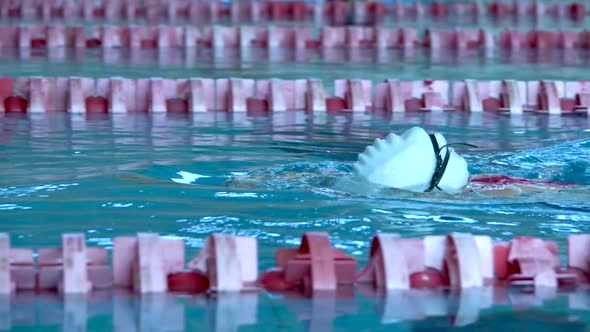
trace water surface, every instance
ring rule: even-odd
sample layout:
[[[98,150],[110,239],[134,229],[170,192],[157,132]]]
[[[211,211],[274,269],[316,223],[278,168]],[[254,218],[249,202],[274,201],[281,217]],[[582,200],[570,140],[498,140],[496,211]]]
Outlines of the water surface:
[[[564,257],[567,235],[590,232],[590,208],[587,187],[590,183],[590,125],[587,116],[555,117],[533,115],[513,116],[462,114],[457,113],[312,115],[297,111],[269,116],[217,113],[190,115],[125,115],[89,117],[62,114],[25,116],[5,115],[0,118],[0,223],[2,231],[10,232],[14,246],[56,246],[63,232],[84,232],[89,244],[111,249],[113,237],[147,231],[184,238],[189,255],[196,253],[210,234],[220,232],[256,237],[259,242],[260,270],[272,267],[276,248],[298,245],[303,231],[329,231],[333,245],[366,263],[371,237],[378,232],[395,232],[411,238],[457,231],[489,235],[495,240],[507,240],[525,234],[559,242]],[[351,175],[351,165],[363,148],[377,138],[415,125],[443,133],[449,142],[467,142],[480,146],[476,149],[461,149],[472,174],[492,173],[578,183],[580,188],[561,193],[523,194],[515,197],[499,198],[470,193],[454,195],[362,190],[363,184]],[[456,299],[415,299],[435,312],[385,310],[399,306],[370,295],[320,302],[286,299],[262,293],[252,305],[258,309],[240,330],[305,330],[390,329],[438,330],[462,324],[444,317],[446,313],[456,317]],[[109,330],[114,326],[155,326],[165,330],[181,330],[204,324],[211,330],[226,330],[227,316],[217,316],[222,308],[240,306],[243,300],[192,298],[169,298],[172,315],[154,316],[148,310],[158,310],[164,300],[129,300],[124,295],[91,301],[78,324],[70,325],[59,314],[50,320],[27,320],[19,316],[18,303],[30,309],[26,299],[13,299],[11,321],[17,330],[33,324],[39,329],[61,326],[68,330],[86,321],[93,330]],[[561,297],[543,300],[531,294],[525,301],[503,295],[504,302],[482,307],[480,315],[467,319],[466,330],[493,326],[508,319],[521,328],[542,317],[558,328],[584,326],[588,307],[571,304],[587,303],[585,292],[573,299]],[[80,310],[79,305],[68,306],[57,297],[50,306],[41,305],[43,316],[49,310]],[[341,313],[337,317],[304,315],[316,305]],[[124,302],[128,316],[121,314],[120,301]],[[524,305],[524,312],[510,309]],[[468,300],[466,308],[477,308]]]

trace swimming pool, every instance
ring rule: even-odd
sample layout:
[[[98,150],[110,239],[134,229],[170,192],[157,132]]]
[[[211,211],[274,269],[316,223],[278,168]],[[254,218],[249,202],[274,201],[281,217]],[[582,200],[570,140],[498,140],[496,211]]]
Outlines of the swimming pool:
[[[297,246],[304,231],[328,231],[333,245],[358,259],[360,267],[367,262],[372,236],[379,232],[399,233],[406,238],[460,232],[488,235],[497,242],[528,234],[559,243],[561,260],[565,260],[567,235],[590,233],[590,210],[588,188],[590,181],[590,120],[586,115],[552,116],[533,114],[471,114],[463,112],[310,114],[297,111],[262,115],[215,112],[200,114],[0,114],[0,231],[10,233],[14,247],[57,246],[63,232],[82,232],[90,245],[112,249],[114,237],[148,231],[183,238],[189,259],[202,248],[208,235],[220,232],[258,238],[260,271],[274,266],[276,249]],[[587,290],[560,294],[545,291],[486,289],[453,294],[440,291],[415,291],[382,297],[359,288],[343,290],[337,298],[303,298],[266,292],[212,297],[163,295],[135,296],[125,292],[95,292],[87,297],[21,293],[10,298],[0,296],[0,330],[161,330],[270,331],[429,330],[494,328],[538,330],[584,329],[590,320]],[[0,48],[0,70],[3,76],[167,77],[321,79],[331,93],[334,79],[359,78],[376,82],[392,78],[458,80],[466,79],[585,80],[588,76],[588,50],[496,50],[490,53],[472,49],[464,53],[419,49],[415,51],[344,48],[296,51],[275,49],[210,50],[49,50],[41,48],[21,51]],[[471,174],[498,174],[577,183],[582,186],[565,192],[527,194],[506,198],[467,193],[458,195],[409,193],[365,190],[351,175],[351,166],[360,152],[376,138],[404,131],[413,125],[444,133],[448,141],[475,144],[478,148],[457,148],[468,161]],[[452,18],[448,21],[411,20],[384,25],[411,27],[483,26],[496,33],[508,25],[529,30],[541,24],[526,20],[475,21]],[[545,28],[585,29],[585,23],[548,19],[541,23]]]
[[[214,231],[258,237],[261,270],[274,266],[274,250],[297,245],[303,232],[318,230],[330,232],[332,244],[366,263],[371,236],[378,232],[396,232],[410,238],[457,231],[489,235],[495,240],[505,240],[524,234],[557,241],[563,251],[567,234],[590,232],[588,197],[586,189],[563,193],[524,195],[514,198],[497,198],[474,194],[450,195],[422,195],[386,192],[354,192],[354,181],[339,185],[337,180],[350,181],[351,164],[366,145],[392,131],[399,132],[413,125],[444,133],[449,142],[468,142],[480,147],[462,151],[473,174],[494,173],[588,184],[590,177],[588,166],[589,126],[587,117],[573,116],[552,117],[540,115],[506,116],[449,113],[314,115],[292,112],[268,116],[217,113],[186,115],[121,115],[89,117],[60,114],[27,116],[6,114],[0,119],[2,157],[0,217],[15,246],[54,246],[63,232],[84,232],[90,244],[111,248],[113,237],[143,231],[152,231],[185,239],[189,256],[203,246],[205,238]],[[304,322],[294,322],[296,311],[303,318],[311,300],[285,301],[263,293],[258,300],[259,310],[256,322],[246,328],[275,329],[289,321],[303,329]],[[357,297],[339,302],[345,315],[334,321],[334,328],[387,328],[378,309],[367,304],[371,297]],[[171,310],[184,317],[187,327],[212,318],[191,300],[171,299]],[[89,320],[89,324],[108,329],[112,307],[109,300],[88,305],[104,315]],[[503,315],[517,319],[521,315],[501,305],[487,310],[493,322]],[[538,309],[570,312],[564,298],[560,297]],[[415,324],[437,326],[442,323],[434,319]],[[414,326],[402,319],[395,328]],[[200,297],[201,305],[216,306]]]

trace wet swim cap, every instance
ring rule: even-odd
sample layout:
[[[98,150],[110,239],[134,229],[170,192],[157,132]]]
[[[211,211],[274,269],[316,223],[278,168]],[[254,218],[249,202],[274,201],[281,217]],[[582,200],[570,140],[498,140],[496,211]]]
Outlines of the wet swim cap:
[[[359,154],[358,160],[353,166],[354,172],[370,182],[395,188],[419,192],[429,191],[435,188],[445,191],[453,192],[460,191],[468,182],[469,174],[466,161],[450,147],[446,146],[447,142],[442,134],[438,133],[430,135],[423,129],[419,127],[413,127],[401,135],[391,134],[387,136],[385,140],[376,139],[373,145],[367,147],[363,153]]]

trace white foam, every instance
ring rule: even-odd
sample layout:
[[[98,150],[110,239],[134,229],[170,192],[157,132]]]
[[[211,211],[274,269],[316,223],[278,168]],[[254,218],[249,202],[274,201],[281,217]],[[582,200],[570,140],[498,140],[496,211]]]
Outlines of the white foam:
[[[171,178],[171,180],[177,183],[188,184],[190,184],[200,178],[207,178],[211,176],[209,176],[197,174],[192,173],[183,171],[180,171],[176,173],[182,177],[183,178]]]

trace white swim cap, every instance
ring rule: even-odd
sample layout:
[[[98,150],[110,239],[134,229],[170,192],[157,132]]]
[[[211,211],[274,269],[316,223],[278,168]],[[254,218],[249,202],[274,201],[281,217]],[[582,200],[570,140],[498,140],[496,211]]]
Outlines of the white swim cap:
[[[392,133],[385,140],[376,139],[373,145],[367,147],[363,153],[359,154],[358,160],[353,166],[354,172],[370,182],[390,187],[418,192],[428,191],[437,188],[444,191],[454,192],[459,191],[466,186],[469,176],[466,161],[450,147],[446,146],[447,142],[442,134],[438,133],[430,135],[423,129],[419,127],[413,127],[400,136]]]

